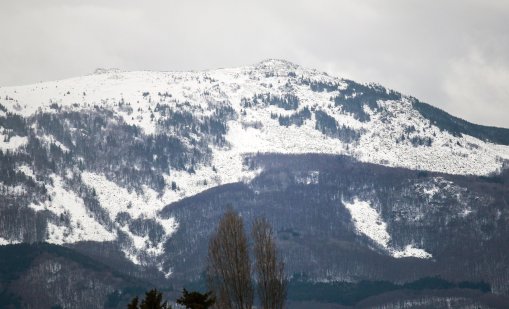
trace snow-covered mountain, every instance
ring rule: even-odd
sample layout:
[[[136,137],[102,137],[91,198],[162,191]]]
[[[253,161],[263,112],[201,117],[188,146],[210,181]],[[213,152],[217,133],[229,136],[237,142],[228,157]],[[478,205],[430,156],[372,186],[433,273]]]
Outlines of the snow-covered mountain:
[[[185,224],[167,207],[217,187],[238,183],[247,184],[258,194],[267,188],[255,184],[269,172],[268,164],[255,164],[251,158],[264,154],[295,155],[317,154],[346,156],[361,164],[430,173],[428,178],[408,181],[403,192],[419,195],[428,204],[440,203],[454,206],[454,218],[466,217],[474,210],[470,200],[491,202],[495,197],[472,193],[448,178],[497,177],[509,165],[509,129],[483,127],[461,120],[416,99],[375,84],[366,85],[335,77],[281,60],[267,60],[252,66],[196,72],[125,72],[117,70],[99,70],[87,76],[23,86],[0,88],[0,244],[41,241],[66,245],[87,242],[113,242],[126,257],[135,264],[155,266],[169,278],[176,269],[163,255],[182,248],[171,248],[172,237]],[[415,257],[426,260],[434,258],[432,248],[426,248],[425,242],[396,235],[395,222],[414,222],[418,230],[427,224],[421,222],[434,211],[420,207],[408,216],[404,213],[409,210],[393,200],[394,210],[372,195],[377,189],[363,184],[350,190],[363,192],[356,195],[336,196],[335,200],[359,239],[366,239],[373,250],[394,258]],[[295,176],[295,184],[312,186],[324,181],[319,170],[309,170]]]

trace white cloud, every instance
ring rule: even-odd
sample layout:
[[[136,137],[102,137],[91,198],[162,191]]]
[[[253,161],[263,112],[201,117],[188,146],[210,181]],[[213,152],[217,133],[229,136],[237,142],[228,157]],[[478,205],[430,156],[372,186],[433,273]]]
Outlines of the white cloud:
[[[479,49],[473,49],[466,57],[451,61],[448,72],[445,75],[443,87],[448,99],[445,108],[454,114],[461,115],[469,119],[476,119],[483,123],[491,123],[501,126],[509,127],[508,111],[509,101],[509,66],[502,63],[496,63],[487,57]]]

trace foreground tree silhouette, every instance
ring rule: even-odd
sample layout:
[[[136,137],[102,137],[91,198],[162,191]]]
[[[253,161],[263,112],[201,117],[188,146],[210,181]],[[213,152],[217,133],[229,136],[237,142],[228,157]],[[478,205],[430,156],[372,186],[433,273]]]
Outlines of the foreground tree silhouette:
[[[243,220],[239,215],[232,211],[228,211],[220,221],[217,229],[210,241],[209,245],[207,273],[209,289],[216,295],[217,307],[223,309],[251,309],[253,302],[253,288],[251,280],[251,271],[247,238],[245,234]]]
[[[134,297],[136,298],[133,298],[131,302],[128,304],[127,309],[137,309],[139,308],[138,305],[139,300],[138,297]]]
[[[285,303],[287,291],[287,281],[284,274],[284,263],[278,255],[271,225],[263,218],[257,218],[253,224],[252,231],[252,236],[254,243],[255,270],[256,274],[258,295],[263,309],[282,309]]]
[[[181,298],[177,299],[177,304],[183,305],[189,309],[206,309],[211,307],[215,303],[215,299],[212,295],[212,292],[208,292],[203,294],[198,292],[193,292],[189,293],[184,287]]]
[[[162,300],[162,293],[156,290],[157,289],[153,289],[145,293],[145,299],[138,306],[139,300],[137,296],[128,304],[127,308],[130,309],[171,309],[171,306],[166,303],[168,302]]]

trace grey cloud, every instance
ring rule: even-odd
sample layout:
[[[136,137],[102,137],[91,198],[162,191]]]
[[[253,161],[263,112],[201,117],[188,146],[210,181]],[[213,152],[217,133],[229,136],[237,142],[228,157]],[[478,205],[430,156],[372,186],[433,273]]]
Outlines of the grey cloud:
[[[506,29],[509,18],[509,2],[492,0],[419,1],[415,0],[365,1],[327,0],[299,1],[238,1],[231,0],[209,1],[192,0],[184,1],[70,1],[58,0],[34,1],[3,1],[0,5],[0,85],[14,85],[86,74],[98,67],[117,67],[128,70],[195,70],[251,64],[266,58],[284,58],[302,65],[363,82],[376,82],[419,98],[467,120],[482,124],[509,127],[509,91],[509,33]]]

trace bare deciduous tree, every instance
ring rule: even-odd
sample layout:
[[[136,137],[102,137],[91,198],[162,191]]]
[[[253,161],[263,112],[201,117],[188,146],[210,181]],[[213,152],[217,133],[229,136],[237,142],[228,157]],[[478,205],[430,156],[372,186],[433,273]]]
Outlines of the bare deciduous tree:
[[[251,278],[251,271],[247,239],[242,218],[233,211],[228,211],[221,220],[215,233],[210,240],[208,256],[208,264],[207,271],[209,288],[215,293],[216,299],[216,307],[223,309],[251,309],[253,302],[253,288]]]
[[[284,263],[278,255],[271,225],[263,218],[259,218],[254,221],[252,232],[252,236],[254,243],[255,268],[257,279],[257,289],[261,304],[263,309],[280,309],[284,307],[285,303],[287,288],[287,281],[284,275]]]

